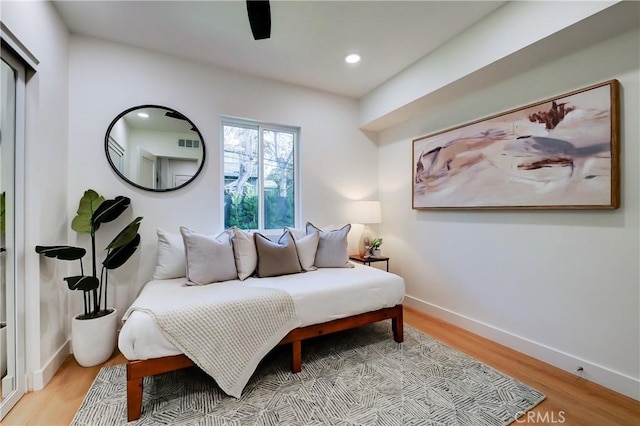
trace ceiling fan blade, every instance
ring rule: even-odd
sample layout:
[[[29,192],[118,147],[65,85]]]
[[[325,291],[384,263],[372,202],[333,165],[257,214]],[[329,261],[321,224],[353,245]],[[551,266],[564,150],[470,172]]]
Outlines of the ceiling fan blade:
[[[247,0],[246,2],[249,21],[253,36],[255,40],[267,39],[270,38],[271,26],[271,17],[269,0]]]

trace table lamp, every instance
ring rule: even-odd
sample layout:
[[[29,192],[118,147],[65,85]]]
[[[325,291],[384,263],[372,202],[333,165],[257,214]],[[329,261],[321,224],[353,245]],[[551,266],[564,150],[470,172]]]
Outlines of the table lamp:
[[[372,238],[371,231],[368,225],[381,223],[381,205],[380,201],[354,201],[350,206],[349,214],[351,223],[356,223],[363,224],[364,228],[359,243],[359,256],[365,256],[367,251],[367,247]]]

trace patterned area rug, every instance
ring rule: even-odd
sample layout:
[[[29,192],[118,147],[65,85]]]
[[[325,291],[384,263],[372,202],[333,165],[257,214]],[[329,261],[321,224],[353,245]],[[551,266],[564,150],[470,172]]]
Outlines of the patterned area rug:
[[[131,425],[414,425],[507,425],[543,400],[543,394],[410,327],[405,325],[405,343],[394,343],[389,320],[360,328],[317,338],[303,343],[303,368],[301,374],[290,373],[290,346],[277,347],[261,362],[239,400],[225,395],[211,378],[195,367],[152,377],[145,378],[142,417]],[[71,425],[96,426],[126,424],[126,382],[124,365],[102,368],[75,416]]]

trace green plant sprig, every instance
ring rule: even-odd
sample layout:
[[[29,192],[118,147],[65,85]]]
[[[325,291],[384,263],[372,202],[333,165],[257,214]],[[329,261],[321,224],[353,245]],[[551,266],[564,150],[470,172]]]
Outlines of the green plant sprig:
[[[375,250],[379,249],[383,242],[383,239],[381,238],[374,238],[370,243],[370,248],[372,251]]]

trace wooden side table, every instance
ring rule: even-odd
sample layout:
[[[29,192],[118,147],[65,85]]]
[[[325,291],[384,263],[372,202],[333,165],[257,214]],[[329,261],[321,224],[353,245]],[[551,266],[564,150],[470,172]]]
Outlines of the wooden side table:
[[[368,266],[371,266],[371,263],[380,262],[386,262],[386,271],[389,272],[389,260],[390,258],[385,256],[375,257],[365,257],[358,255],[352,255],[348,258],[351,260],[356,261]]]

